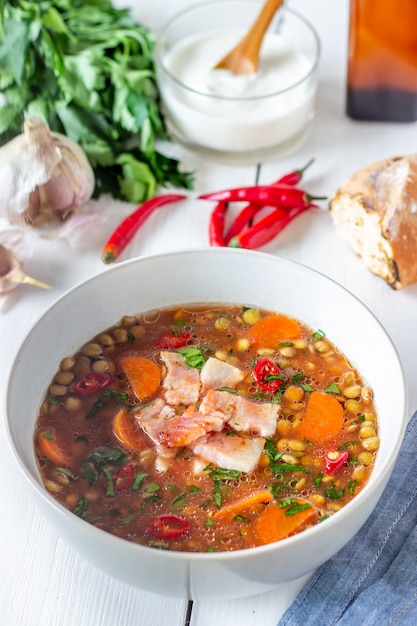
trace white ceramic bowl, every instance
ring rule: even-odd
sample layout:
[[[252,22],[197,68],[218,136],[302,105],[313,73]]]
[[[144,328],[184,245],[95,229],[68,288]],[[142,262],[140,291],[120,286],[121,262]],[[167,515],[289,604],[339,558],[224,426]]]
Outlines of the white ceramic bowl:
[[[271,156],[279,156],[291,152],[302,143],[308,134],[314,117],[320,44],[317,33],[305,18],[288,8],[281,8],[274,17],[262,44],[259,68],[255,75],[237,76],[225,70],[212,70],[216,63],[227,54],[246,33],[257,17],[263,3],[259,0],[211,0],[192,6],[176,15],[164,26],[157,39],[155,53],[158,83],[164,106],[167,124],[172,136],[186,146],[215,160],[231,163],[256,163]]]
[[[227,248],[211,248],[170,253],[130,260],[113,267],[77,286],[61,297],[37,322],[23,343],[11,369],[6,398],[6,428],[8,439],[17,462],[39,507],[61,536],[83,557],[109,574],[130,584],[158,594],[193,599],[223,599],[260,593],[297,578],[317,568],[352,538],[373,510],[388,480],[401,443],[406,421],[406,393],[404,377],[397,353],[385,331],[368,309],[351,294],[328,278],[304,266],[263,253]],[[40,404],[63,356],[70,355],[95,334],[117,322],[122,316],[173,305],[204,302],[213,303],[245,304],[283,312],[300,319],[312,327],[324,329],[327,335],[348,357],[374,391],[378,414],[381,445],[369,483],[350,503],[324,523],[293,537],[262,547],[227,553],[190,553],[162,551],[128,542],[96,528],[65,509],[43,487],[36,464],[33,443],[33,432]]]

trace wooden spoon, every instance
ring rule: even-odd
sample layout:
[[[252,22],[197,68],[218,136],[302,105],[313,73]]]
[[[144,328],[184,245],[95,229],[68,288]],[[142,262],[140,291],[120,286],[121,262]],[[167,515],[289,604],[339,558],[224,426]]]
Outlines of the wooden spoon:
[[[259,61],[259,51],[266,31],[273,17],[278,9],[282,4],[284,0],[267,0],[249,31],[233,50],[228,53],[224,58],[217,63],[214,69],[226,69],[235,74],[252,74],[257,72]]]

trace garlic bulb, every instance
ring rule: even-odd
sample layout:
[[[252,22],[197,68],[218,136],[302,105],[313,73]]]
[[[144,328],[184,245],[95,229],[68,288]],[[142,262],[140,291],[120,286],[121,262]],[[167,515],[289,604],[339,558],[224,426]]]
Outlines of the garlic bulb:
[[[46,123],[40,117],[28,118],[24,123],[24,132],[0,148],[0,187],[2,191],[0,198],[0,216],[4,217],[12,224],[26,224],[36,227],[41,227],[65,220],[87,203],[93,192],[95,184],[94,174],[84,152],[79,145],[64,135],[50,131]]]
[[[26,275],[23,271],[23,265],[21,260],[12,252],[0,244],[0,295],[8,292],[15,288],[20,283],[28,283],[38,287],[49,289],[50,286]]]

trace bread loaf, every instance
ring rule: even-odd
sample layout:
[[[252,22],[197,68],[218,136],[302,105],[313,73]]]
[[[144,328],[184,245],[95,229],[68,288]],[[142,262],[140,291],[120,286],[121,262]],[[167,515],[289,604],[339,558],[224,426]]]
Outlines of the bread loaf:
[[[384,279],[393,289],[401,289],[417,281],[417,155],[381,160],[354,173],[336,192],[330,203],[330,211],[336,230],[365,263],[370,271]]]

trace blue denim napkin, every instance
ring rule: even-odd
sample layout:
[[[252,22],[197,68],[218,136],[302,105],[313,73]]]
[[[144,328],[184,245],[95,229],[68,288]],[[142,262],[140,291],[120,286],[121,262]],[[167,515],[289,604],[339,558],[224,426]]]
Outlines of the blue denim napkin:
[[[356,536],[330,560],[320,567],[279,621],[278,626],[406,626],[417,625],[417,411],[409,422],[398,458],[388,484],[373,513]]]

